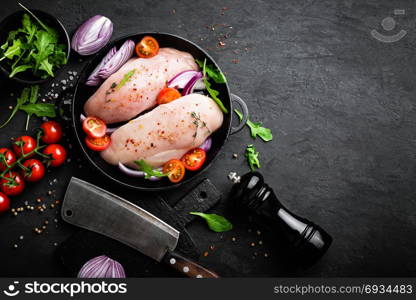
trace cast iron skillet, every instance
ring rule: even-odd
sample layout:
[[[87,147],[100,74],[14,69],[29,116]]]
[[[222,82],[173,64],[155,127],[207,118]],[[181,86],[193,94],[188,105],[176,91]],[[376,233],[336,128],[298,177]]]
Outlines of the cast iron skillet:
[[[118,49],[126,39],[131,39],[136,43],[141,40],[144,36],[149,35],[157,39],[161,47],[170,47],[190,53],[195,58],[202,60],[206,58],[208,64],[213,64],[219,69],[215,61],[202,49],[194,43],[183,38],[172,34],[147,32],[125,36],[110,43],[96,55],[86,66],[82,71],[79,79],[76,85],[72,105],[72,121],[76,137],[83,151],[87,158],[98,171],[119,184],[132,188],[145,191],[158,191],[172,189],[186,184],[200,175],[209,168],[225,143],[229,136],[239,131],[243,128],[248,116],[248,110],[246,105],[241,98],[233,94],[230,94],[228,84],[214,84],[211,86],[220,92],[219,97],[230,112],[224,115],[224,121],[222,126],[212,136],[213,143],[211,148],[207,155],[206,161],[202,168],[196,172],[187,172],[184,179],[180,182],[175,184],[164,178],[159,181],[151,181],[126,175],[119,170],[117,166],[110,165],[103,160],[98,153],[92,151],[87,148],[84,142],[85,134],[82,129],[82,124],[80,120],[80,116],[83,111],[84,104],[89,98],[98,88],[85,85],[84,82],[112,46],[116,45]],[[232,102],[237,102],[240,106],[244,116],[243,121],[236,127],[231,127],[233,111]]]

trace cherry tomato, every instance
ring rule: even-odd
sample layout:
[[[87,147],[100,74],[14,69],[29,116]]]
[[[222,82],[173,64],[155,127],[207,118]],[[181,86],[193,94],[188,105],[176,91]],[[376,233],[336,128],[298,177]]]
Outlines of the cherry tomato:
[[[20,157],[29,153],[35,149],[37,145],[35,139],[30,136],[20,136],[14,141],[12,147],[15,154],[19,157]],[[26,157],[30,157],[34,155],[34,153],[30,155]]]
[[[94,138],[99,138],[103,137],[106,133],[107,126],[106,125],[104,121],[96,117],[87,117],[83,122],[83,129],[84,131],[89,137]]]
[[[29,160],[24,161],[23,166],[30,170],[22,170],[22,172],[21,173],[25,180],[31,182],[36,182],[40,180],[44,177],[45,173],[45,168],[43,164],[43,163],[36,159],[29,159]]]
[[[6,170],[7,167],[16,162],[16,157],[13,151],[7,148],[1,148],[0,150],[0,172]],[[3,155],[5,160],[5,161],[1,158]]]
[[[203,149],[199,148],[196,148],[189,151],[183,156],[181,160],[187,170],[194,171],[195,171],[201,168],[204,163],[206,159],[206,153]]]
[[[184,178],[185,172],[185,168],[183,164],[180,160],[174,159],[172,159],[165,163],[163,167],[163,173],[168,174],[168,177],[171,182],[175,183],[179,182]]]
[[[52,145],[48,145],[43,151],[43,154],[52,156],[51,157],[51,159],[49,163],[50,166],[55,167],[61,166],[65,161],[67,156],[67,153],[64,147],[58,144],[50,144]]]
[[[22,177],[19,173],[12,171],[8,172],[3,176],[6,178],[2,178],[0,182],[0,186],[1,190],[5,195],[10,196],[14,196],[18,195],[23,192],[25,185],[24,181]]]
[[[181,97],[181,93],[176,89],[174,88],[164,87],[159,93],[156,100],[158,105],[168,103]]]
[[[59,141],[62,137],[62,129],[61,125],[57,122],[53,121],[48,121],[43,123],[40,127],[43,131],[42,141],[46,144],[51,144],[59,142]]]
[[[102,151],[108,148],[111,142],[111,140],[110,136],[106,135],[104,137],[98,138],[92,138],[87,136],[85,139],[86,144],[88,148],[94,151]]]
[[[148,36],[145,36],[140,42],[136,44],[135,50],[137,55],[142,58],[149,58],[154,56],[158,54],[159,50],[159,45],[156,39],[152,37]]]
[[[0,192],[0,213],[2,213],[8,211],[10,207],[10,201],[8,197],[4,194]]]

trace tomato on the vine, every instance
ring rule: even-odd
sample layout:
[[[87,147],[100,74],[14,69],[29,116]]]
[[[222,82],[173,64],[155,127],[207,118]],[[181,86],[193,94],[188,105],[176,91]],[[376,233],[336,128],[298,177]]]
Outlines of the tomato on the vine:
[[[52,145],[48,145],[43,151],[43,154],[47,155],[51,157],[51,160],[49,161],[49,165],[53,167],[57,167],[62,165],[65,161],[67,156],[67,153],[64,147],[58,144],[50,144]]]
[[[42,141],[46,144],[53,144],[59,142],[62,137],[62,127],[58,122],[54,121],[48,121],[43,123],[40,127],[42,129],[43,133],[42,138],[41,136]]]
[[[7,148],[1,148],[0,151],[0,172],[5,170],[12,164],[16,162],[16,157],[15,153],[11,150]]]
[[[23,165],[26,169],[22,169],[22,175],[26,181],[32,182],[36,182],[40,180],[44,177],[45,173],[45,168],[43,164],[43,163],[36,159],[29,159],[24,162]]]
[[[13,143],[12,147],[15,154],[19,157],[26,155],[34,150],[37,146],[36,140],[33,137],[29,136],[19,136]],[[27,156],[28,158],[34,155],[34,153],[31,154]]]
[[[3,193],[8,196],[14,196],[18,195],[23,192],[25,185],[25,183],[22,176],[18,173],[13,171],[9,171],[11,172],[6,172],[6,173],[0,182],[0,188]]]
[[[8,211],[10,207],[10,201],[8,197],[4,194],[0,192],[0,213],[2,213]]]

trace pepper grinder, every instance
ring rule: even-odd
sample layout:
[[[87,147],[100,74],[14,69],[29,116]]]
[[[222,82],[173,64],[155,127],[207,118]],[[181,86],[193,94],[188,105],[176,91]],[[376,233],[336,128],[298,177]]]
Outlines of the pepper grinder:
[[[233,172],[229,174],[229,179],[235,183],[231,192],[232,202],[236,208],[241,208],[259,217],[263,222],[265,221],[273,228],[283,232],[285,237],[296,256],[303,265],[310,265],[322,256],[329,247],[332,241],[331,237],[324,229],[310,221],[291,212],[285,207],[282,204],[276,196],[273,190],[265,183],[262,175],[257,172],[249,172],[241,177]]]

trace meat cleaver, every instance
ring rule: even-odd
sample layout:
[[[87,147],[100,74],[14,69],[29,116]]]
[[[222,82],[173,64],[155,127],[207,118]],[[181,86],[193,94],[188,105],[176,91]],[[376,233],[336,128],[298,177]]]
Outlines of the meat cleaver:
[[[163,262],[186,276],[196,278],[218,278],[219,276],[215,273],[182,256],[174,251],[177,245],[180,233],[174,228],[143,209],[115,195],[96,186],[72,176],[66,191],[61,212],[63,220],[73,225],[93,231],[119,241],[135,249],[159,262]]]

